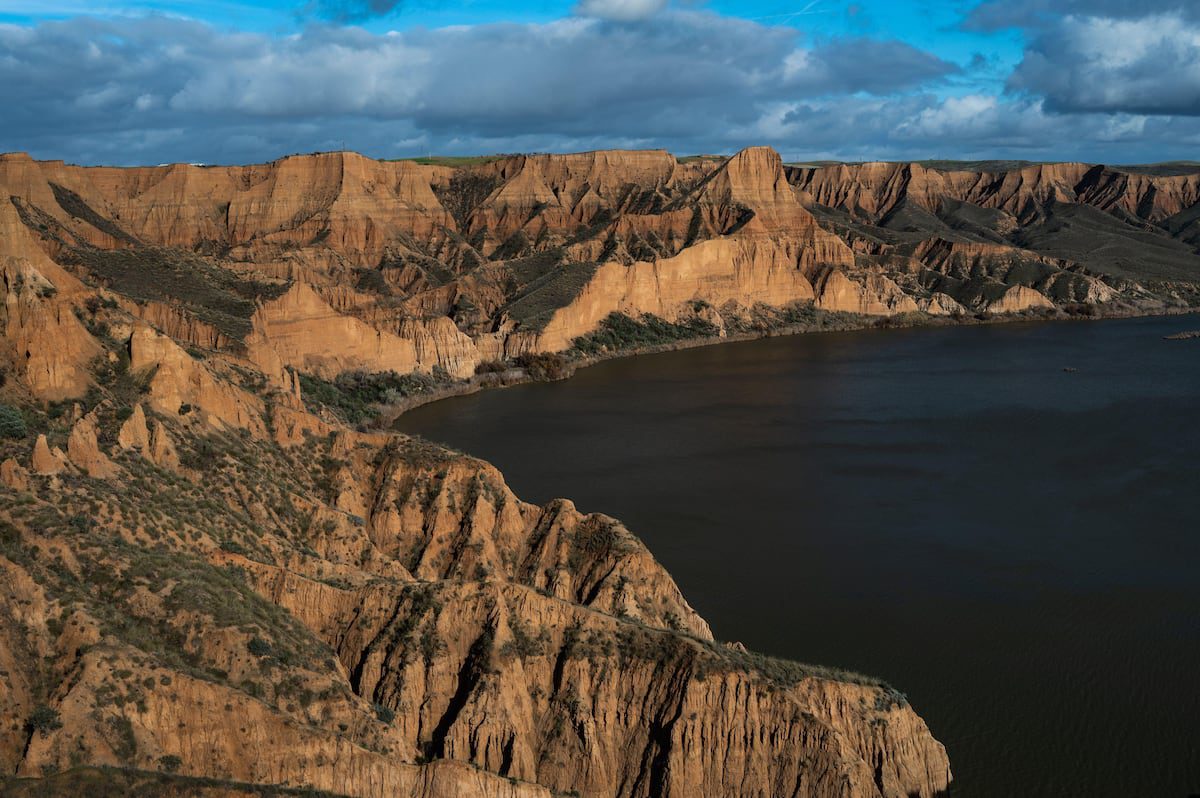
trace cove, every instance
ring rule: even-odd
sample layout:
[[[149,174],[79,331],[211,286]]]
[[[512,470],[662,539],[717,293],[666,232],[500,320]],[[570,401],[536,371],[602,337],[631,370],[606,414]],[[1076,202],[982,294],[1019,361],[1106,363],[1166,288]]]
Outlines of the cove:
[[[559,383],[524,385],[436,402],[401,415],[396,428],[453,446],[498,465],[517,495],[538,502],[565,495],[582,509],[613,514],[644,540],[718,636],[773,655],[861,671],[885,678],[904,692],[950,754],[956,796],[1189,796],[1200,789],[1200,340],[1165,341],[1164,336],[1200,327],[1196,315],[1153,318],[831,333],[751,341],[603,362]]]

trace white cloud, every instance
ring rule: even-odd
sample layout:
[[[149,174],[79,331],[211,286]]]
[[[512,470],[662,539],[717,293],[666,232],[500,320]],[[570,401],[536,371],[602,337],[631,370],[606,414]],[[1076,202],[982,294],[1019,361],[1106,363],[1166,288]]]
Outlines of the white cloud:
[[[1009,88],[1045,97],[1048,109],[1070,112],[1116,112],[1200,115],[1200,23],[1190,22],[1177,12],[1132,19],[1069,15],[1055,21],[1036,35],[1009,81]]]

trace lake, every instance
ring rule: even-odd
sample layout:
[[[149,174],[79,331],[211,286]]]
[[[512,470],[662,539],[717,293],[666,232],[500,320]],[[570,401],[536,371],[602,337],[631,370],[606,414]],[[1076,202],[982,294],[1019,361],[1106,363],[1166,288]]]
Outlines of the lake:
[[[884,678],[902,690],[948,750],[955,777],[953,796],[1099,796],[1185,798],[1200,787],[1200,340],[1165,341],[1163,335],[1200,328],[1200,317],[1178,317],[869,331],[793,336],[608,361],[559,383],[526,385],[443,401],[404,414],[397,428],[451,445],[497,464],[518,496],[534,502],[569,496],[581,509],[615,515],[645,541],[719,637],[771,654],[856,670]]]

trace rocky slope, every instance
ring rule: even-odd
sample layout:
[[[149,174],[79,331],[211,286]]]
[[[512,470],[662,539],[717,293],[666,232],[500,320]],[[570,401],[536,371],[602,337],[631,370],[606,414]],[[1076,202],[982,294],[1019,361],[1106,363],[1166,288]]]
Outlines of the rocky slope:
[[[330,415],[307,411],[293,364],[333,369],[399,353],[415,362],[415,349],[360,333],[365,323],[337,314],[311,289],[296,287],[256,311],[244,348],[236,354],[205,350],[152,328],[123,295],[89,289],[32,250],[4,261],[8,334],[2,395],[0,564],[6,589],[0,597],[0,766],[17,794],[40,776],[50,791],[106,780],[168,795],[191,780],[212,794],[236,794],[239,783],[319,790],[338,795],[439,797],[776,795],[881,796],[934,795],[950,778],[945,753],[901,694],[868,677],[771,659],[717,642],[646,548],[615,519],[580,513],[566,500],[539,507],[520,502],[493,467],[403,435],[353,432]],[[77,380],[46,381],[31,363],[32,330],[54,329],[53,353],[78,371]],[[348,345],[318,351],[303,326],[331,314]]]
[[[197,348],[243,353],[268,373],[283,365],[327,378],[347,370],[418,372],[466,378],[483,362],[572,349],[577,338],[599,331],[614,314],[712,330],[745,329],[767,310],[806,308],[868,316],[1150,311],[1196,304],[1199,173],[1163,168],[1114,168],[1076,164],[979,164],[969,170],[943,164],[866,164],[787,168],[770,148],[749,148],[730,158],[677,159],[660,151],[502,157],[464,168],[374,161],[352,153],[313,154],[247,167],[84,168],[12,154],[0,156],[0,186],[10,199],[0,211],[6,252],[54,262],[81,281],[118,293],[129,312]],[[47,398],[61,397],[89,352],[61,353],[59,363],[31,362]],[[72,322],[61,318],[39,333],[16,324],[13,335],[35,337]]]
[[[0,155],[0,287],[0,571],[0,773],[22,777],[3,790],[64,790],[92,782],[235,795],[247,784],[360,796],[871,796],[935,795],[951,779],[945,752],[900,693],[868,677],[771,659],[716,640],[645,547],[615,519],[579,513],[567,500],[536,507],[519,501],[492,467],[464,455],[361,425],[381,407],[483,373],[558,376],[567,357],[791,325],[838,326],[870,318],[1160,310],[1194,303],[1193,177],[1064,165],[964,172],[905,165],[787,168],[771,150],[754,147],[731,158],[679,161],[663,151],[503,157],[465,169],[375,161],[344,153],[298,156],[252,167],[84,168]],[[1111,238],[1094,252],[1076,242]]]

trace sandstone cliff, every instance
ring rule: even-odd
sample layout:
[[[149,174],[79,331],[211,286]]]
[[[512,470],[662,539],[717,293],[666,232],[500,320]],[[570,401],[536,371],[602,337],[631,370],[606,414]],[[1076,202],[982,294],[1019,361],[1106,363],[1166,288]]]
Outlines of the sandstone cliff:
[[[502,374],[545,353],[606,350],[589,336],[651,331],[669,342],[824,319],[859,324],[868,318],[1152,310],[1198,304],[1195,208],[1200,177],[1189,171],[1050,164],[784,166],[773,150],[752,147],[731,157],[679,160],[662,151],[504,157],[458,169],[329,152],[246,167],[87,168],[0,155],[0,275],[4,291],[0,393],[14,436],[0,441],[0,566],[8,590],[0,600],[0,760],[6,773],[41,778],[47,790],[73,772],[142,784],[148,770],[170,772],[179,789],[224,789],[189,777],[308,787],[354,796],[522,798],[574,792],[587,796],[932,796],[951,778],[944,750],[900,694],[870,677],[776,660],[718,642],[640,540],[612,517],[582,514],[566,499],[535,507],[519,500],[490,465],[404,436],[351,431],[383,402],[473,376],[477,368]]]
[[[161,331],[202,350],[243,351],[270,373],[286,366],[331,380],[344,370],[444,372],[465,379],[485,360],[570,348],[575,338],[595,331],[611,313],[685,320],[702,304],[742,318],[759,306],[781,308],[812,302],[820,309],[874,316],[959,306],[966,312],[1051,312],[1051,305],[1094,305],[1148,309],[1193,301],[1198,175],[1074,164],[983,164],[973,170],[915,163],[785,167],[769,148],[749,148],[728,159],[679,160],[659,150],[503,157],[460,169],[371,160],[349,152],[288,157],[269,164],[239,167],[84,168],[12,154],[0,156],[0,182],[10,199],[1,210],[13,348],[40,353],[24,366],[49,400],[80,396],[87,386],[79,366],[96,352],[60,300],[37,303],[10,285],[22,271],[66,294],[97,286],[133,300],[126,308]],[[71,343],[61,350],[25,343],[50,337]],[[1019,285],[1045,296],[1050,305],[1009,289]]]
[[[320,276],[254,299],[240,340],[191,315],[195,292],[174,302],[134,301],[112,288],[90,287],[53,263],[52,251],[88,280],[95,276],[73,259],[65,224],[12,260],[6,336],[25,345],[6,354],[20,367],[0,390],[0,402],[22,406],[28,435],[0,441],[5,514],[0,521],[0,568],[10,589],[0,600],[0,705],[6,716],[0,751],[6,774],[42,779],[44,789],[100,777],[163,794],[188,787],[221,795],[213,779],[361,796],[522,798],[574,792],[586,796],[933,796],[951,778],[945,752],[901,695],[869,677],[771,659],[719,643],[644,545],[614,518],[582,514],[566,499],[538,507],[519,501],[493,467],[402,435],[360,433],[306,411],[297,370],[331,378],[343,372],[472,371],[484,351],[449,318],[416,318]],[[699,295],[734,306],[813,297],[802,245],[774,242],[770,231],[742,223],[744,231],[707,235],[670,258],[597,267],[582,292],[623,291],[623,308],[668,316]],[[72,340],[57,349],[30,333],[32,319],[53,319]],[[805,218],[784,184],[774,181],[770,215]],[[48,381],[30,362],[51,362],[75,381]],[[714,191],[713,220],[735,191],[694,185],[692,191]],[[210,262],[190,261],[205,279],[225,280]],[[47,402],[52,386],[65,385],[72,402]],[[150,789],[150,771],[169,773]]]

